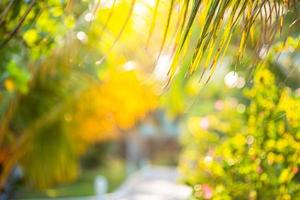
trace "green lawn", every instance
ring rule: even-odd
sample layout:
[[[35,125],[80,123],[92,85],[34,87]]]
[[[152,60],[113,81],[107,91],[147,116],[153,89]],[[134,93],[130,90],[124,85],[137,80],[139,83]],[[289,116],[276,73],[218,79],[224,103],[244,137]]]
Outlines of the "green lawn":
[[[108,192],[114,191],[124,180],[126,176],[126,171],[125,166],[123,161],[117,160],[112,160],[105,165],[91,170],[82,170],[81,174],[78,178],[76,182],[69,184],[60,185],[56,187],[41,191],[27,186],[18,186],[15,193],[16,195],[16,199],[26,198],[57,197],[62,197],[83,196],[90,196],[95,194],[94,189],[94,181],[96,176],[101,175],[106,177],[109,185]]]

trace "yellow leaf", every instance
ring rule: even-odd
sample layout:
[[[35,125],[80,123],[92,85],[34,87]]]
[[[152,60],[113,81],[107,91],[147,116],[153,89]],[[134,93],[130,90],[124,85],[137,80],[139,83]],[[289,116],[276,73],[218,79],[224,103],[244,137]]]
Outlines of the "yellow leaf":
[[[35,42],[36,42],[38,38],[38,34],[36,30],[34,29],[30,29],[28,30],[24,33],[23,38],[25,41],[29,46],[33,46]]]
[[[15,86],[14,82],[10,79],[6,79],[4,83],[6,90],[10,91],[8,92],[13,92],[15,90]]]

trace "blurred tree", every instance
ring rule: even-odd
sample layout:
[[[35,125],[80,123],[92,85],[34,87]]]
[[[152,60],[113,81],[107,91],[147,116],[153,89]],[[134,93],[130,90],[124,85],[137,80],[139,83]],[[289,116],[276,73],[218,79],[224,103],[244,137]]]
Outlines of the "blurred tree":
[[[2,167],[1,180],[4,185],[5,179],[9,174],[13,166],[19,161],[29,182],[40,188],[44,188],[54,184],[72,180],[77,177],[79,156],[84,152],[88,144],[120,137],[118,130],[126,130],[132,127],[150,111],[156,107],[156,95],[153,85],[146,83],[136,70],[127,71],[123,68],[109,70],[101,80],[81,71],[75,66],[76,60],[69,62],[70,55],[77,57],[78,50],[70,52],[68,48],[75,49],[76,43],[71,43],[64,48],[56,51],[41,63],[32,80],[26,94],[19,95],[13,108],[9,121],[9,125],[4,133],[1,154]],[[145,97],[149,101],[144,101]]]

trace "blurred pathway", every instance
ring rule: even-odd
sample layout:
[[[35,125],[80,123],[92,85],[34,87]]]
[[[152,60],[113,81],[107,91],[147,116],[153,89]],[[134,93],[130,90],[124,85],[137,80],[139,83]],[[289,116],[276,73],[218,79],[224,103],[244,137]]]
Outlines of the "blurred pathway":
[[[110,195],[107,195],[107,200],[187,200],[191,192],[189,187],[177,183],[179,176],[175,168],[159,167],[148,167],[132,175],[117,191]]]
[[[179,175],[175,168],[165,167],[148,167],[135,173],[129,177],[119,189],[112,193],[107,194],[103,197],[96,197],[68,198],[60,198],[59,200],[108,200],[187,200],[191,193],[191,189],[188,187],[177,182]]]

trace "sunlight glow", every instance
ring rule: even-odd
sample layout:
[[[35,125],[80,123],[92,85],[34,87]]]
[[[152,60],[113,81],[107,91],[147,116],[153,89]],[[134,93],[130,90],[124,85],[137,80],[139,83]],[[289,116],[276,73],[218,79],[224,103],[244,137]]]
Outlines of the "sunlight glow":
[[[134,8],[134,12],[136,15],[143,16],[148,13],[148,9],[147,6],[143,3],[136,3],[135,7]]]
[[[113,7],[114,1],[115,0],[102,0],[100,5],[102,9],[103,8],[107,8],[108,9]],[[115,5],[116,4],[120,1],[116,0],[116,1]]]
[[[147,28],[148,24],[147,23],[148,14],[149,16],[150,12],[148,5],[144,2],[137,2],[134,7],[133,13],[134,11],[133,21],[135,29],[138,30]]]
[[[142,0],[143,2],[144,3],[148,6],[153,8],[153,6],[154,8],[157,0]]]
[[[126,71],[130,71],[136,69],[137,63],[134,61],[129,61],[125,63],[124,66],[123,66]]]
[[[232,88],[236,86],[238,80],[238,76],[237,72],[232,71],[230,72],[225,76],[224,81],[227,87]]]
[[[94,16],[93,13],[89,12],[84,16],[84,19],[88,22],[90,22],[94,20]]]
[[[82,42],[87,42],[87,36],[85,32],[81,31],[79,31],[78,33],[77,31],[76,38]]]
[[[207,163],[211,163],[213,159],[212,156],[208,155],[204,157],[204,162]]]
[[[171,59],[170,55],[161,55],[159,59],[155,68],[154,73],[155,78],[162,81],[166,81],[168,77],[168,73],[171,60]]]
[[[240,113],[244,113],[246,109],[246,106],[243,104],[238,104],[237,107],[237,111]]]

